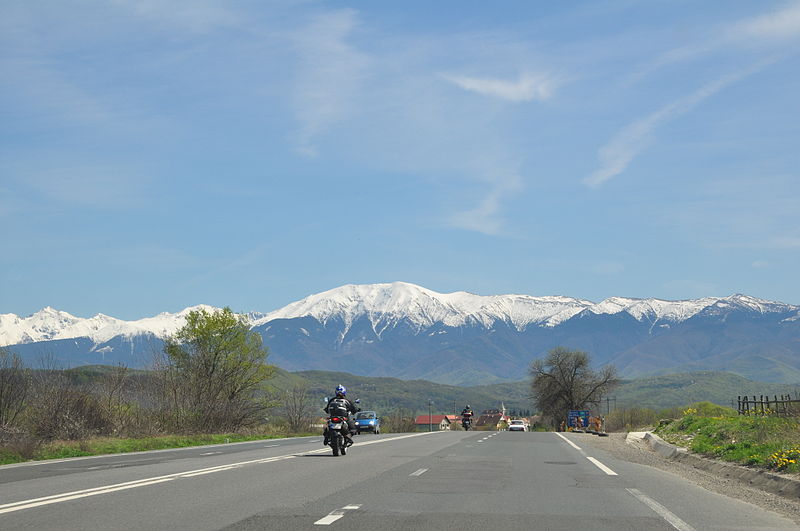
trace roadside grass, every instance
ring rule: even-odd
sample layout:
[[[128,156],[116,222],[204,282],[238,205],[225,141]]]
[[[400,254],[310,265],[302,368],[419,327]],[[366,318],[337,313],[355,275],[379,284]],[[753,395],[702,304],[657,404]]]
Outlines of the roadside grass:
[[[281,438],[320,435],[316,433],[287,433],[281,430],[267,429],[248,433],[236,433],[181,435],[169,435],[138,438],[123,438],[101,437],[72,441],[53,441],[41,444],[32,452],[22,451],[14,445],[0,446],[0,465],[36,460],[42,460],[125,453],[154,450],[179,448]]]
[[[738,416],[734,410],[718,411],[710,416],[695,404],[685,409],[683,417],[663,423],[654,431],[670,443],[686,447],[693,452],[731,462],[792,474],[800,474],[800,419],[792,417],[752,416]]]

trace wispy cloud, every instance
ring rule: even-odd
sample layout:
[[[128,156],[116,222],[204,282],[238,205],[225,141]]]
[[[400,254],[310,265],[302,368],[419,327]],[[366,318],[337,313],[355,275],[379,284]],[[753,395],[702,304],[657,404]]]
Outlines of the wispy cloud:
[[[488,234],[503,233],[503,209],[524,184],[518,168],[522,156],[509,138],[507,118],[479,98],[453,98],[451,80],[442,84],[442,72],[452,69],[453,57],[474,57],[475,39],[460,35],[381,35],[381,45],[363,52],[358,46],[362,35],[358,13],[350,10],[319,14],[292,37],[301,62],[292,83],[294,113],[298,126],[293,138],[296,150],[313,157],[322,146],[336,145],[338,157],[358,161],[381,175],[409,172],[449,191],[440,202],[450,205],[438,218],[444,226]],[[556,80],[528,75],[511,82],[459,77],[460,82],[497,97],[525,100],[551,95]],[[536,71],[526,67],[527,55],[510,57],[504,41],[495,48],[482,44],[481,52],[501,62],[503,70]],[[474,186],[481,186],[481,196],[467,207],[452,205]],[[477,61],[463,68],[480,71],[486,60]]]
[[[360,79],[369,63],[368,57],[351,46],[347,41],[358,22],[357,12],[348,9],[318,15],[304,28],[293,35],[300,60],[294,99],[294,109],[301,128],[296,135],[297,151],[313,157],[316,153],[314,138],[346,116],[353,103],[354,96],[360,84]]]
[[[727,51],[732,48],[739,49],[746,47],[771,46],[782,46],[778,51],[782,53],[792,53],[790,49],[783,48],[787,41],[800,39],[800,2],[794,1],[771,12],[740,20],[717,28],[710,28],[705,39],[669,50],[640,68],[631,79],[637,80],[658,69],[672,64],[695,60],[722,51]]]
[[[475,92],[479,94],[514,102],[520,102],[536,100],[545,100],[551,97],[558,85],[558,81],[555,77],[543,74],[522,74],[517,81],[510,81],[501,79],[472,77],[447,74],[442,74],[443,78],[461,88],[465,90]]]
[[[450,217],[449,221],[452,226],[457,228],[474,231],[489,235],[501,234],[504,224],[501,214],[502,203],[515,192],[522,188],[522,181],[518,174],[509,175],[497,176],[490,184],[490,190],[475,208],[456,213]]]
[[[750,68],[725,76],[705,85],[693,93],[668,104],[655,112],[626,126],[598,151],[601,167],[582,181],[589,187],[597,187],[625,171],[633,159],[650,144],[653,131],[665,123],[691,110],[705,100],[732,84],[760,70],[773,61],[758,63]]]
[[[733,25],[726,33],[729,38],[749,39],[753,38],[774,41],[800,37],[800,2],[795,1],[790,3],[783,8],[739,22]]]

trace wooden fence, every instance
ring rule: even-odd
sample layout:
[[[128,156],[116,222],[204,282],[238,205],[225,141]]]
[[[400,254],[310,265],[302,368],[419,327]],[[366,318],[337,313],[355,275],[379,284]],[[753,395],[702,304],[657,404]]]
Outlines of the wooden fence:
[[[738,413],[741,415],[760,415],[783,416],[800,416],[800,399],[792,399],[790,395],[773,395],[772,399],[767,395],[761,395],[758,397],[754,394],[751,399],[748,395],[743,396],[738,396]]]

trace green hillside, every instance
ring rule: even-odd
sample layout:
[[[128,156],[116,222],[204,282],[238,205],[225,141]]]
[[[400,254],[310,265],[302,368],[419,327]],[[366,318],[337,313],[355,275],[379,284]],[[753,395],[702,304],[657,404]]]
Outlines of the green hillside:
[[[736,408],[737,395],[777,395],[789,393],[796,395],[800,390],[800,385],[781,384],[752,381],[730,372],[706,371],[693,372],[641,378],[624,381],[611,396],[617,396],[617,406],[626,408],[637,407],[655,409],[683,406],[691,403],[705,401],[728,407]]]
[[[432,413],[447,414],[457,413],[468,403],[477,411],[504,406],[511,411],[535,413],[535,406],[530,400],[530,382],[524,381],[467,387],[440,384],[424,380],[402,380],[397,378],[360,376],[342,372],[318,371],[289,372],[279,368],[267,386],[273,390],[287,389],[297,385],[308,386],[313,400],[318,401],[321,412],[326,397],[330,397],[337,385],[341,384],[348,388],[348,397],[360,398],[362,408],[376,410],[383,415],[401,408],[407,415],[427,413],[430,400]],[[618,408],[646,408],[658,410],[704,401],[735,408],[737,395],[779,395],[788,393],[800,397],[800,384],[792,385],[751,381],[732,373],[712,371],[692,372],[625,380],[610,394],[608,402],[604,401],[602,410]],[[83,366],[66,371],[70,379],[76,383],[91,382],[114,370],[112,366]],[[132,376],[147,377],[147,371],[131,371]]]
[[[433,400],[433,413],[457,413],[467,402],[476,410],[500,407],[501,402],[510,410],[524,411],[536,409],[530,400],[530,382],[525,381],[469,387],[444,385],[422,380],[407,381],[394,378],[378,378],[357,376],[346,373],[321,371],[303,371],[286,374],[300,379],[308,385],[321,402],[340,383],[349,389],[348,396],[361,398],[364,408],[386,411],[401,408],[421,413],[428,411],[428,399]],[[735,408],[737,395],[770,395],[790,393],[796,396],[800,391],[800,386],[751,381],[732,373],[709,371],[694,372],[625,380],[610,395],[603,408],[637,408],[664,409],[704,401]]]
[[[525,394],[527,384],[499,384],[475,387],[464,387],[439,384],[424,380],[401,380],[396,378],[359,376],[341,372],[315,371],[301,371],[289,374],[301,378],[309,387],[313,395],[317,397],[322,407],[325,397],[330,397],[338,384],[344,385],[348,390],[348,397],[360,398],[362,408],[386,412],[400,408],[416,414],[428,413],[429,400],[433,402],[431,409],[433,413],[444,414],[459,413],[467,403],[476,411],[492,408],[499,408],[503,402],[509,410],[521,411],[534,409]]]

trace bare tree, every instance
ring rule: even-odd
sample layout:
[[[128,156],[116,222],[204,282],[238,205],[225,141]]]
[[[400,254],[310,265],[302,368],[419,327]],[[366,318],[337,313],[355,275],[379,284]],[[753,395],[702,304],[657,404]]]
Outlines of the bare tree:
[[[618,383],[616,368],[609,365],[597,371],[591,369],[589,356],[586,352],[557,347],[548,352],[545,358],[533,360],[530,368],[532,397],[546,418],[554,425],[561,419],[565,418],[568,410],[579,410],[598,405],[600,398]]]
[[[33,383],[29,410],[26,414],[26,424],[32,435],[41,439],[81,439],[108,432],[109,426],[99,402],[95,396],[80,387],[71,384],[62,370],[50,371],[43,370],[35,372]]]
[[[381,431],[390,433],[413,432],[417,429],[412,411],[399,408],[394,410],[391,414],[381,419]]]
[[[290,431],[296,433],[306,431],[310,425],[314,411],[314,407],[311,402],[308,387],[304,385],[296,385],[280,393],[281,404],[280,408],[287,421],[288,425]]]
[[[9,428],[14,425],[25,407],[30,387],[30,372],[24,367],[20,358],[16,354],[8,352],[5,348],[0,348],[0,429]]]
[[[125,394],[130,374],[129,368],[120,363],[109,372],[103,375],[96,384],[96,392],[99,397],[100,404],[106,417],[110,421],[113,434],[118,434],[125,431],[130,423],[130,414],[131,406],[125,400]]]

